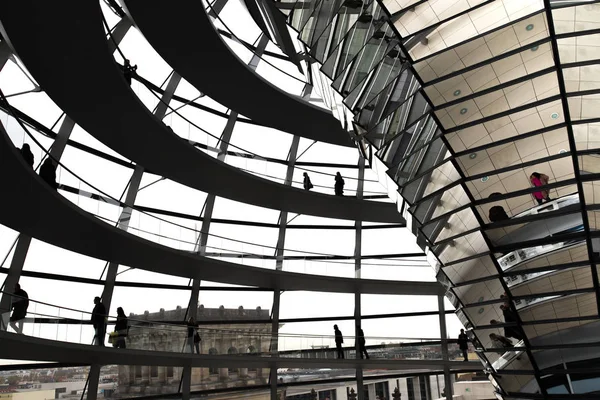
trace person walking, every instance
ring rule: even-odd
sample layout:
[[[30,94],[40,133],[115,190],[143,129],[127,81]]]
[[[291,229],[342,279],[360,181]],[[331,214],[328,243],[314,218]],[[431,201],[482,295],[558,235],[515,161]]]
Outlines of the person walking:
[[[119,348],[126,349],[126,338],[128,334],[128,321],[126,316],[122,307],[117,307],[117,319],[114,330],[117,334],[116,341],[116,345],[113,347]]]
[[[340,173],[341,172],[337,172],[335,178],[335,183],[334,187],[335,195],[338,196],[343,196],[344,187],[345,183],[343,178]]]
[[[313,188],[313,186],[310,179],[308,174],[306,173],[308,172],[304,172],[303,175],[303,185],[305,190],[309,190]]]
[[[464,360],[464,361],[468,361],[468,338],[464,330],[465,329],[460,329],[460,333],[458,336],[458,344],[463,356]]]
[[[503,313],[504,321],[506,323],[512,323],[516,324],[518,323],[516,314],[510,309],[509,303],[503,303],[500,307]],[[506,337],[513,338],[519,341],[523,339],[524,335],[523,334],[518,326],[504,327],[504,334]]]
[[[360,326],[357,326],[357,335],[358,343],[360,358],[363,359],[363,354],[365,359],[369,359],[369,356],[366,349],[366,342],[363,330]]]
[[[22,334],[23,326],[23,319],[25,318],[29,304],[28,294],[22,289],[18,283],[15,283],[14,291],[11,304],[12,314],[9,321],[10,326],[14,329],[17,334]]]
[[[30,149],[30,145],[26,143],[25,143],[20,150],[21,153],[24,159],[27,163],[29,166],[33,168],[34,160],[34,156]]]
[[[530,176],[530,180],[531,184],[535,187],[541,187],[539,186],[547,185],[549,181],[549,177],[547,175],[538,173],[539,172],[533,172]],[[551,201],[548,190],[540,190],[542,191],[533,192],[532,194],[537,202],[541,204],[545,202]]]
[[[340,359],[344,359],[344,353],[342,348],[343,340],[343,336],[337,325],[334,325],[335,339],[336,348],[337,352],[337,358]]]
[[[106,309],[100,298],[96,296],[94,299],[94,307],[91,318],[92,324],[95,330],[94,340],[94,344],[100,346],[104,347],[105,336],[106,332]]]
[[[51,187],[55,190],[59,189],[58,188],[58,184],[56,181],[56,167],[52,159],[48,157],[43,163],[41,167],[39,172],[39,176]]]

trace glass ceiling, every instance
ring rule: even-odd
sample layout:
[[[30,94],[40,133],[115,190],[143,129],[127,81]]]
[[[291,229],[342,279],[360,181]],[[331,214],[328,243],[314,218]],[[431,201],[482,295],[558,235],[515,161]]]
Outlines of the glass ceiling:
[[[287,227],[283,246],[277,245],[282,215],[280,211],[249,205],[217,197],[209,216],[206,205],[210,195],[146,171],[142,175],[129,224],[129,233],[174,249],[197,253],[204,221],[212,219],[203,252],[208,257],[233,263],[274,270],[280,261],[282,271],[351,278],[358,276],[366,279],[434,282],[435,274],[408,229],[397,224],[365,223],[357,229],[353,221],[286,213]],[[57,168],[57,181],[62,185],[58,193],[87,212],[108,224],[117,225],[124,208],[125,196],[136,164],[101,143],[76,124]],[[61,249],[33,238],[19,280],[32,301],[44,302],[57,307],[91,311],[93,296],[101,294],[107,274],[107,262]],[[26,125],[27,133],[7,109],[0,110],[0,118],[15,146],[31,145],[36,167],[53,145],[53,138],[65,121],[64,113],[37,84],[17,57],[12,57],[0,72],[0,88]],[[363,328],[370,341],[414,341],[440,338],[439,315],[412,315],[438,311],[437,296],[363,295],[358,312],[371,318],[364,321]],[[223,161],[260,177],[284,184],[292,135],[255,123],[240,115],[234,126]],[[180,137],[193,143],[198,150],[216,157],[223,142],[220,138],[232,111],[206,96],[182,78],[163,120]],[[132,268],[120,264],[109,314],[114,315],[118,306],[136,315],[188,307],[192,280]],[[310,175],[315,191],[332,195],[335,175],[338,171],[344,176],[346,196],[355,196],[359,188],[359,156],[356,149],[332,145],[300,138],[291,186],[302,187],[303,172]],[[281,319],[302,320],[284,324],[279,331],[283,335],[301,334],[332,337],[331,322],[323,319],[354,315],[355,297],[351,294],[293,291],[282,293],[278,312]],[[130,88],[150,111],[155,110],[172,70],[136,28],[130,28],[119,45],[143,79],[134,79]],[[198,303],[210,308],[273,310],[273,290],[249,290],[215,282],[201,282]],[[225,41],[242,61],[249,62],[254,54],[237,40],[256,45],[261,32],[239,2],[229,0],[213,24],[221,30]],[[294,65],[270,54],[284,55],[276,44],[269,42],[255,72],[290,95],[300,95],[305,87],[309,65],[303,60],[303,74]],[[367,201],[391,202],[377,172],[368,167],[364,171],[362,192]],[[0,247],[4,280],[14,256],[14,244],[20,233],[0,225]],[[456,315],[445,316],[448,332],[458,332],[461,325]],[[109,26],[114,27],[120,20],[104,3],[100,2]],[[348,336],[353,336],[354,320],[336,321]],[[326,104],[315,89],[310,96],[310,102],[320,107]],[[55,340],[57,332],[39,328],[38,336]],[[52,315],[57,310],[38,306],[37,313]],[[305,340],[295,344],[299,349],[311,344]],[[298,52],[305,47],[293,37]],[[120,65],[124,60],[115,52],[115,59]],[[453,310],[452,304],[446,300],[445,310]],[[284,250],[278,262],[277,248]],[[15,361],[1,360],[6,365]],[[357,231],[361,237],[357,247]]]
[[[408,207],[404,214],[424,247],[460,318],[480,352],[499,397],[520,398],[521,393],[540,399],[555,393],[580,395],[598,390],[593,384],[585,386],[574,368],[595,358],[594,351],[571,351],[574,343],[589,343],[592,339],[585,331],[598,321],[598,234],[596,226],[596,194],[598,141],[596,135],[598,90],[596,73],[599,56],[596,37],[600,14],[598,2],[506,1],[480,2],[382,2],[358,4],[347,2],[333,12],[325,13],[316,2],[296,2],[288,15],[326,74],[342,88],[350,82],[352,90],[343,93],[345,101],[357,105],[355,127],[367,147],[371,146]],[[489,334],[510,336],[517,350],[502,350]],[[352,42],[354,59],[348,63],[340,63],[338,48],[344,48]],[[366,51],[383,57],[367,68],[360,59]],[[564,386],[553,375],[557,364],[571,383]],[[326,49],[315,45],[326,38],[334,40]],[[337,23],[349,16],[357,23],[344,25]],[[383,88],[373,98],[371,87]]]

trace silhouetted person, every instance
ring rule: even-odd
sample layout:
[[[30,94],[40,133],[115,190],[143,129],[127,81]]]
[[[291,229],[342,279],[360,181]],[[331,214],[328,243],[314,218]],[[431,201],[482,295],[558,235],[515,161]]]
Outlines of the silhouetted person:
[[[488,216],[489,216],[489,220],[492,222],[496,222],[510,219],[510,218],[502,206],[497,205],[490,208]],[[490,194],[488,198],[494,198],[502,195],[502,194],[498,192],[493,192],[495,193]]]
[[[194,335],[194,345],[197,354],[200,354],[200,346],[201,338],[198,331],[198,330],[197,326]]]
[[[492,222],[497,222],[510,219],[510,218],[502,206],[497,205],[492,207],[491,207],[489,211],[489,220]]]
[[[15,283],[14,291],[11,304],[12,314],[10,317],[10,326],[14,329],[16,333],[21,334],[23,329],[23,324],[22,320],[25,318],[29,304],[28,294],[22,289],[18,283]]]
[[[335,339],[336,348],[337,352],[337,358],[340,359],[344,359],[344,353],[342,348],[343,340],[343,336],[341,331],[339,330],[337,325],[334,325]]]
[[[501,311],[502,310],[505,323],[517,323],[517,317],[513,311],[511,310],[509,305],[506,303],[500,306]],[[513,327],[504,327],[504,336],[509,337],[519,340],[523,340],[523,335],[521,331],[517,325]]]
[[[95,330],[94,340],[94,344],[100,346],[104,346],[104,342],[106,333],[106,309],[100,298],[95,296],[94,301],[95,306],[93,310],[91,318],[92,324]]]
[[[114,347],[126,349],[126,338],[128,334],[128,321],[126,316],[122,307],[117,307],[117,319],[114,330],[117,334],[116,341]]]
[[[124,77],[127,83],[131,86],[132,80],[133,75],[134,77],[135,72],[137,69],[137,65],[133,66],[130,64],[130,60],[125,58],[124,63],[124,64],[122,68]]]
[[[337,172],[335,178],[335,184],[334,189],[335,191],[335,195],[339,196],[343,196],[343,191],[345,183],[343,178],[340,173],[341,172]]]
[[[30,145],[25,143],[20,150],[22,156],[27,163],[27,164],[33,168],[34,160],[34,156],[30,149]]]
[[[504,336],[493,333],[490,333],[489,336],[492,341],[492,343],[493,347],[498,348],[510,348],[514,347],[513,342],[508,339]]]
[[[458,344],[464,358],[464,361],[468,361],[468,338],[466,334],[462,328],[459,335],[458,336]]]
[[[313,188],[313,186],[309,177],[307,173],[305,171],[303,174],[304,178],[303,179],[303,185],[305,190],[309,190]]]
[[[48,157],[43,163],[41,167],[39,172],[39,176],[49,185],[56,190],[58,189],[58,184],[56,181],[56,167],[52,159]]]
[[[190,351],[193,355],[194,353],[194,347],[196,347],[197,354],[200,354],[199,350],[199,346],[200,338],[196,330],[196,324],[193,317],[188,318],[187,327],[187,344],[189,345]],[[198,336],[198,341],[196,346],[195,344],[195,338],[197,334]]]
[[[363,330],[360,326],[357,326],[357,339],[358,341],[360,358],[363,359],[363,354],[366,359],[370,359],[366,349],[366,343]]]
[[[542,185],[547,185],[549,181],[549,177],[547,175],[538,173],[534,171],[530,176],[530,183],[535,187],[544,186]],[[546,202],[551,201],[548,190],[543,190],[536,192],[531,193],[539,204]]]

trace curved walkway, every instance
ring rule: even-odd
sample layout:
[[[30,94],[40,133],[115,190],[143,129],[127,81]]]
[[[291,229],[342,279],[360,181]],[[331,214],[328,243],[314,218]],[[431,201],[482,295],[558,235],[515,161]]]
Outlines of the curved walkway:
[[[3,345],[0,351],[0,358],[37,361],[49,360],[57,362],[70,363],[110,365],[139,365],[180,366],[226,368],[234,365],[238,368],[268,368],[272,367],[283,368],[354,368],[361,367],[367,369],[443,370],[445,366],[450,366],[452,370],[472,370],[480,366],[480,362],[473,362],[430,360],[384,360],[370,359],[366,360],[346,359],[319,359],[275,357],[261,357],[249,355],[217,355],[162,352],[130,349],[118,349],[56,341],[4,332],[0,332],[0,340]]]
[[[218,282],[281,290],[305,290],[353,293],[358,290],[363,293],[412,294],[433,295],[443,292],[441,285],[435,282],[407,282],[351,279],[285,272],[245,266],[204,257],[160,245],[138,237],[100,221],[65,199],[43,182],[25,162],[1,126],[0,131],[0,176],[5,188],[11,188],[4,193],[0,215],[0,223],[50,244],[82,254],[132,267],[159,273]]]
[[[262,179],[228,165],[198,150],[175,134],[152,114],[128,86],[108,49],[102,21],[100,5],[94,2],[57,3],[24,0],[16,2],[0,2],[0,19],[3,35],[44,90],[76,123],[107,146],[148,169],[167,178],[193,188],[232,200],[273,209],[331,218],[377,222],[404,222],[394,204],[367,201],[309,192]]]
[[[166,8],[162,2],[139,0],[129,0],[124,2],[128,13],[136,25],[159,54],[185,79],[202,92],[224,105],[256,121],[301,137],[343,146],[354,147],[349,135],[330,111],[313,105],[300,98],[284,92],[254,72],[232,51],[217,32],[206,13],[202,2],[191,0],[175,0]],[[203,38],[200,45],[199,38]]]

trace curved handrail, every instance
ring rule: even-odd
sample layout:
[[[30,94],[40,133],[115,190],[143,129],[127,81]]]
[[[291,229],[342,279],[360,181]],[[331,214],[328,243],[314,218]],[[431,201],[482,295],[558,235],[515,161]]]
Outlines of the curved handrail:
[[[10,110],[12,116],[35,144],[44,152],[46,156],[52,158],[56,165],[59,165],[72,175],[107,198],[108,198],[123,207],[127,207],[139,212],[149,217],[174,226],[191,231],[197,234],[201,234],[202,232],[195,229],[178,224],[156,216],[139,209],[136,205],[129,205],[117,199],[88,182],[66,166],[59,160],[51,156],[50,154],[35,137],[23,123],[19,118],[17,118],[6,98],[0,88],[0,100],[5,103],[6,107]],[[212,236],[217,238],[254,246],[267,248],[273,250],[278,248],[275,246],[263,245],[237,239],[234,239],[219,235],[207,233],[208,236]],[[291,249],[283,249],[290,252],[305,253],[335,257],[339,257],[339,255]],[[119,221],[112,221],[117,223]]]
[[[548,202],[538,205],[513,216],[511,219],[518,218],[530,215],[535,215],[539,214],[558,210],[574,204],[579,204],[579,194],[577,193],[572,194],[560,197]]]
[[[145,85],[144,81],[139,80],[140,83],[144,84],[151,94],[157,98],[159,102],[166,106],[170,111],[191,125],[213,138],[220,141],[222,139],[211,133],[205,129],[194,123],[182,115],[168,103],[167,103],[151,89]],[[128,58],[125,56],[108,25],[103,13],[101,13],[103,23],[116,49],[124,60]],[[240,150],[253,155],[253,156],[263,158],[262,156],[230,143],[231,142],[225,142],[229,145]],[[240,169],[253,174],[265,176],[270,178],[274,177],[238,167]],[[364,193],[386,194],[382,192],[366,192]],[[330,188],[326,186],[313,185],[316,187]],[[334,174],[322,173],[326,175],[334,176]],[[218,15],[217,18],[225,25]],[[293,183],[300,183],[302,182],[293,181]],[[357,191],[351,189],[347,191]],[[299,170],[304,168],[298,167]],[[213,8],[210,4],[209,7]],[[265,62],[269,62],[265,60]]]
[[[220,137],[211,133],[182,115],[179,111],[166,102],[159,96],[146,84],[144,80],[136,79],[146,87],[151,94],[173,114],[174,114],[189,124],[213,138],[243,152],[253,156],[255,158],[267,161],[274,161],[269,157],[265,157],[224,140]],[[294,168],[313,173],[330,176],[334,177],[336,175],[299,166]],[[378,183],[378,180],[366,179],[360,179],[352,177],[348,177],[344,179],[368,182]],[[241,169],[251,173],[283,180],[284,178],[275,177],[242,168]],[[287,165],[289,161],[282,160],[278,160],[274,162]],[[195,142],[193,144],[208,150],[208,146],[203,145]],[[383,192],[376,192],[366,191],[363,193],[386,194]],[[316,187],[331,188],[327,186],[313,185]],[[228,151],[228,155],[240,156],[234,152],[230,155]],[[291,182],[300,184],[303,182],[293,181]],[[357,191],[352,189],[348,191]]]
[[[99,150],[94,149],[71,139],[69,139],[67,144],[77,149],[111,162],[115,164],[131,168],[134,164],[107,154]],[[57,134],[44,126],[14,106],[13,110],[24,123],[32,128],[37,132],[51,139],[55,139]],[[226,220],[213,218],[212,220],[222,223],[240,224],[254,226],[261,226],[273,225],[267,227],[277,228],[277,224],[260,223],[255,221],[239,220]],[[326,228],[335,229],[355,229],[354,226],[334,225],[327,225]],[[367,229],[388,228],[388,225],[382,225],[376,226],[370,225],[362,229]],[[160,214],[173,213],[173,211],[169,211],[157,209],[152,211]],[[0,103],[0,110],[7,114],[10,112]],[[350,165],[340,163],[339,168],[349,168]],[[190,218],[191,216],[178,213],[183,218]],[[267,161],[278,162],[282,160],[272,159],[267,159]],[[294,228],[296,225],[291,224],[287,228]],[[142,206],[138,206],[143,209],[149,209],[148,207]],[[326,165],[326,167],[338,167],[334,165]],[[325,225],[313,225],[316,227],[322,227]],[[239,155],[234,152],[228,152],[234,155]],[[200,146],[208,147],[206,145],[198,144]],[[366,183],[371,180],[365,180]],[[307,228],[305,225],[301,227]]]
[[[92,316],[92,312],[69,307],[60,306],[26,297],[29,302],[57,309],[59,315],[27,310],[27,313],[46,318],[47,322],[35,320],[30,322],[54,324],[61,320],[68,324],[91,324],[91,320],[83,319],[84,316]],[[131,314],[126,318],[130,326],[143,327],[165,331],[172,331],[181,332],[181,328],[187,328],[189,324],[184,320],[177,322],[170,320],[155,320],[136,317]],[[269,328],[269,332],[249,332],[243,327],[236,329],[228,328],[206,327],[199,320],[195,322],[194,328],[205,333],[214,332],[230,333],[243,336],[251,336],[272,337],[270,326],[272,321],[270,317],[263,319],[256,320],[256,324],[263,323]],[[374,336],[368,335],[367,339],[373,341],[386,341],[388,345],[397,344],[404,346],[425,346],[442,344],[442,338],[420,338],[406,337]],[[278,333],[276,337],[281,338],[304,338],[334,340],[336,335],[296,333]],[[83,318],[79,320],[60,315],[60,309],[81,314]],[[107,324],[115,324],[118,316],[108,315],[103,315],[106,319]],[[24,297],[10,293],[4,290],[0,290],[0,294],[8,296],[11,298],[25,299]],[[244,321],[243,319],[238,321],[229,319],[223,319],[222,324],[229,325]],[[355,340],[356,336],[352,335],[344,335],[344,339]],[[449,339],[448,343],[453,343],[457,340]],[[0,314],[8,311],[0,310]],[[24,322],[29,322],[26,317]]]

